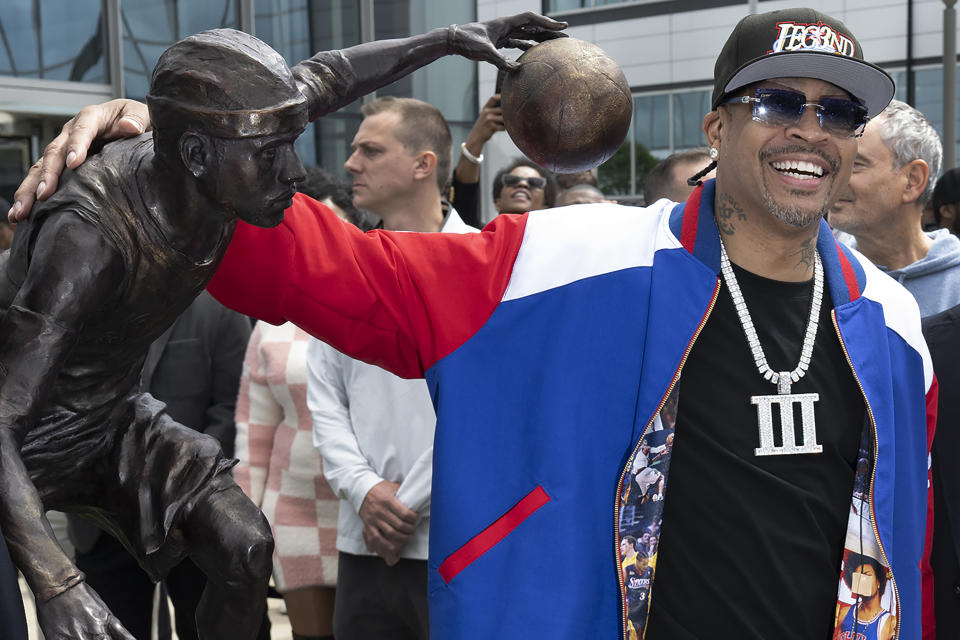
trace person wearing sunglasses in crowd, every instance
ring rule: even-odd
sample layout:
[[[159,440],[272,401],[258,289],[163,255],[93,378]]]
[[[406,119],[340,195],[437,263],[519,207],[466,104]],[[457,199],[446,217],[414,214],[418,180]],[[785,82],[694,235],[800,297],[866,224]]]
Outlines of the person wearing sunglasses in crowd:
[[[837,244],[823,218],[848,181],[863,125],[883,110],[895,92],[890,75],[864,60],[860,44],[842,22],[809,8],[749,15],[738,23],[717,58],[712,105],[702,124],[717,173],[680,205],[663,200],[644,210],[605,203],[497,217],[480,235],[359,233],[320,205],[299,196],[275,231],[240,225],[210,289],[228,304],[274,322],[293,321],[339,349],[409,377],[427,376],[437,413],[429,570],[431,631],[442,638],[623,638],[632,622],[637,636],[655,640],[716,637],[806,640],[833,636],[838,609],[855,601],[842,580],[844,549],[877,545],[890,596],[885,603],[901,640],[920,639],[933,622],[920,571],[926,565],[927,461],[936,387],[916,305],[909,293],[856,253]],[[675,435],[669,457],[658,462],[665,483],[663,499],[641,517],[620,507],[639,444],[661,429]],[[643,611],[627,609],[618,546],[633,526],[659,532],[657,559]],[[68,128],[17,193],[26,209],[40,180],[52,181],[69,150],[84,149],[91,135],[76,130],[144,111],[127,103],[91,111]],[[543,539],[563,542],[565,562],[544,562]],[[485,393],[469,393],[482,379]],[[862,450],[869,463],[856,470]],[[852,496],[856,484],[867,499]]]
[[[521,213],[548,208],[554,206],[557,188],[553,174],[527,158],[518,158],[495,175],[492,188],[494,205],[498,213]]]

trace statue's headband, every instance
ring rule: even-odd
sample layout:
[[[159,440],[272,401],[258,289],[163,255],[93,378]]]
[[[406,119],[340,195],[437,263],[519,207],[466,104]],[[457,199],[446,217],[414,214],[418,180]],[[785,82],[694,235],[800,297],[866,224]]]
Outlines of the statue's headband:
[[[300,132],[308,123],[308,113],[306,99],[301,96],[277,105],[260,109],[238,110],[227,110],[188,104],[180,100],[147,94],[146,100],[154,126],[161,129],[169,128],[174,129],[195,128],[198,132],[221,138],[242,138],[266,136],[289,132]]]

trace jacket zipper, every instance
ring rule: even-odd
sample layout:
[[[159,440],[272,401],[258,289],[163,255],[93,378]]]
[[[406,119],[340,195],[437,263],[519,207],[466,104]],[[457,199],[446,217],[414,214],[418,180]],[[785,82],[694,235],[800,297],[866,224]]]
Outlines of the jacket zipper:
[[[872,408],[851,360],[837,322],[835,310],[831,310],[832,321],[846,359],[862,395],[870,419],[874,448],[874,461],[871,476],[869,498],[871,521],[873,532],[884,561],[891,574],[890,581],[893,586],[896,609],[896,620],[894,638],[900,638],[900,627],[902,616],[899,593],[892,567],[881,540],[877,523],[874,500],[874,485],[876,473],[876,464],[879,453],[879,445],[876,424]]]
[[[617,488],[615,503],[615,539],[614,544],[617,573],[620,593],[619,606],[623,640],[628,640],[628,624],[625,605],[625,586],[621,564],[619,549],[620,530],[619,525],[620,500],[622,493],[624,480],[627,470],[635,456],[644,438],[647,434],[660,411],[672,392],[679,378],[681,372],[694,345],[714,308],[720,288],[720,281],[718,277],[708,308],[686,348],[680,363],[667,390],[646,425],[628,458],[628,463],[621,473]],[[648,612],[652,602],[653,588],[657,571],[653,571],[648,592]],[[641,640],[645,634],[645,628],[641,636]]]

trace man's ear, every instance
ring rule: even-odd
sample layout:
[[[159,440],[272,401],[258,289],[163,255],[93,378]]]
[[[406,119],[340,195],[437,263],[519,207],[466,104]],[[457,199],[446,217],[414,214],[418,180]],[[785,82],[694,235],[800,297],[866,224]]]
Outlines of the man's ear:
[[[916,201],[920,197],[927,187],[930,172],[928,164],[923,159],[915,159],[905,165],[901,170],[905,179],[902,196],[903,203],[911,203]]]
[[[706,114],[703,121],[702,128],[706,137],[708,147],[719,149],[721,145],[722,131],[722,122],[719,110],[715,109]]]
[[[181,160],[186,168],[195,178],[199,178],[206,174],[212,167],[216,156],[213,141],[207,136],[193,132],[186,132],[180,137],[179,146]]]
[[[437,165],[437,155],[432,151],[426,150],[420,152],[416,157],[416,163],[414,169],[414,177],[417,179],[433,178]]]

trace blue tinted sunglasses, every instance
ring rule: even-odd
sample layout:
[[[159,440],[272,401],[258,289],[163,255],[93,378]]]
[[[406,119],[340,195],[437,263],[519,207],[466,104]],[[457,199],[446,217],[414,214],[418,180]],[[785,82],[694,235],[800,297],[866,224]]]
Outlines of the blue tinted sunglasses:
[[[859,137],[868,119],[866,107],[857,101],[840,98],[822,98],[817,102],[808,102],[804,94],[790,90],[762,88],[757,90],[753,96],[736,96],[725,100],[720,104],[752,104],[752,120],[772,126],[783,127],[796,124],[801,118],[805,108],[815,108],[821,129],[837,137]]]

